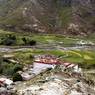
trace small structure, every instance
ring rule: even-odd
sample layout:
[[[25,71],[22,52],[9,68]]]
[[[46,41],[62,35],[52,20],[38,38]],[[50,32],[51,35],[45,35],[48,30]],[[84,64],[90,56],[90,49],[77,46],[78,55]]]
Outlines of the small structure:
[[[51,68],[54,69],[56,65],[52,64],[47,64],[39,63],[41,64],[37,63],[34,63],[33,70],[33,72],[35,75],[40,74],[40,73],[45,71],[50,68],[51,70]]]
[[[29,80],[34,77],[33,73],[32,75],[30,75],[27,73],[22,73],[21,75],[24,81],[25,80]]]
[[[61,61],[56,57],[52,55],[37,55],[39,56],[35,56],[35,58],[33,66],[33,73],[37,75],[38,74],[50,68],[54,69],[56,65],[61,64]]]
[[[60,59],[52,55],[37,55],[39,56],[35,56],[35,58],[34,62],[46,64],[61,64],[61,61],[59,60]]]
[[[75,72],[77,72],[81,71],[81,70],[77,64],[69,63],[63,63],[63,65],[67,68],[73,68],[74,73]]]

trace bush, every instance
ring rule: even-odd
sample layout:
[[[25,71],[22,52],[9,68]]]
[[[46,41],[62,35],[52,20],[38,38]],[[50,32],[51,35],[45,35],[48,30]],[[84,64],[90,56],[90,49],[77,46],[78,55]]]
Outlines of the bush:
[[[13,76],[13,82],[19,81],[23,81],[23,80],[22,76],[18,73],[15,73]]]
[[[32,40],[27,43],[32,46],[35,45],[36,45],[36,41]]]
[[[15,65],[11,63],[2,62],[2,68],[1,66],[2,74],[7,75],[13,75],[14,73],[13,66]]]
[[[20,70],[20,72],[23,68],[23,66],[19,64],[15,64],[15,66],[13,68],[14,73],[15,73]]]
[[[24,45],[30,45],[31,46],[36,45],[36,41],[35,40],[27,39],[25,37],[23,38],[22,39],[24,43]]]
[[[25,37],[23,38],[22,39],[25,45],[26,43],[27,45],[27,41]]]
[[[0,74],[4,73],[3,72],[3,69],[1,65],[0,66]]]
[[[10,63],[2,61],[1,63],[0,61],[0,74],[8,75],[11,76],[18,71],[23,69],[23,65]]]
[[[13,45],[14,44],[14,40],[8,39],[7,39],[3,41],[3,44],[9,46]]]
[[[16,42],[16,36],[14,35],[10,35],[12,34],[9,35],[4,38],[2,38],[2,40],[0,44],[3,45],[5,45],[10,46],[15,44]]]

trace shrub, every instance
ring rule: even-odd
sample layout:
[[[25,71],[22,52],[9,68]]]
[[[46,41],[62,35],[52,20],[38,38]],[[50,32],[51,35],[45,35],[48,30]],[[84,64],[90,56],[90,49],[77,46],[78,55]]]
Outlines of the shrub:
[[[13,67],[14,65],[15,64],[3,62],[2,65],[2,69],[1,67],[2,71],[2,74],[7,75],[13,75],[14,73]]]
[[[1,65],[0,66],[0,74],[4,73],[3,72],[3,69]]]
[[[36,45],[36,41],[32,40],[31,40],[27,43],[32,46],[35,45]]]
[[[27,41],[25,37],[23,38],[22,39],[25,45],[26,43],[27,45]]]
[[[15,65],[13,68],[15,74],[16,72],[23,69],[23,66],[19,64],[15,64]]]
[[[24,43],[24,45],[30,45],[31,46],[36,45],[36,41],[35,40],[27,39],[25,37],[23,38],[22,39]]]
[[[0,44],[10,46],[15,44],[16,42],[16,36],[14,35],[10,35],[12,34],[9,35],[2,39],[1,43]]]
[[[8,75],[11,76],[18,71],[23,69],[23,65],[17,64],[15,64],[7,62],[2,61],[1,63],[0,61],[0,74]]]
[[[5,39],[3,42],[4,45],[10,46],[14,44],[14,40],[9,39]]]
[[[23,81],[23,80],[22,76],[18,73],[15,73],[13,76],[13,82],[19,81]]]

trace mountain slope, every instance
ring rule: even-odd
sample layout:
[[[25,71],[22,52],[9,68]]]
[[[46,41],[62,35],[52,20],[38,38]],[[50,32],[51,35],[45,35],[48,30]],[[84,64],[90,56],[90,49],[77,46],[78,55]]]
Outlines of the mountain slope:
[[[46,32],[51,32],[55,33],[55,32],[67,34],[88,34],[94,32],[95,28],[94,29],[95,21],[95,1],[93,0],[0,0],[0,25],[1,27],[18,31],[24,30],[23,31]]]

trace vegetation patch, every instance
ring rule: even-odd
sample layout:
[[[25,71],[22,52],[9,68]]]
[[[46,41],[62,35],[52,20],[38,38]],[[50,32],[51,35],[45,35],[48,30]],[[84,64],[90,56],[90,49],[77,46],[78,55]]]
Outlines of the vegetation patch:
[[[52,47],[54,45],[60,45],[65,47],[70,46],[74,46],[78,45],[78,41],[79,43],[82,39],[85,43],[86,42],[91,40],[92,43],[95,43],[95,41],[90,39],[92,38],[90,37],[87,38],[83,39],[85,38],[73,37],[65,36],[61,35],[49,34],[42,34],[44,35],[40,34],[38,35],[31,33],[19,33],[6,31],[0,30],[0,44],[4,46],[4,45],[17,46],[32,46],[41,44],[44,45],[50,45]]]
[[[27,46],[25,45],[30,46],[36,45],[36,41],[31,39],[32,38],[30,38],[26,36],[27,37],[19,36],[18,35],[11,33],[13,34],[10,33],[6,34],[8,33],[3,34],[1,31],[0,40],[0,45],[1,45],[5,46],[3,45],[8,46],[24,46],[22,45]]]
[[[7,62],[0,60],[0,74],[7,75],[7,76],[11,76],[15,74],[17,72],[22,70],[23,69],[23,65],[19,64],[16,64]]]
[[[95,51],[93,50],[88,50],[90,51],[84,50],[85,51],[79,50],[66,50],[68,51],[60,50],[50,50],[36,49],[27,49],[23,51],[19,51],[11,52],[10,55],[12,53],[14,55],[14,59],[18,60],[19,62],[20,63],[25,65],[26,64],[32,64],[34,60],[34,56],[36,55],[45,54],[49,54],[54,55],[59,58],[64,62],[69,62],[73,63],[78,64],[85,68],[86,67],[87,69],[88,65],[90,67],[91,66],[92,68],[92,65],[95,65]]]

